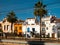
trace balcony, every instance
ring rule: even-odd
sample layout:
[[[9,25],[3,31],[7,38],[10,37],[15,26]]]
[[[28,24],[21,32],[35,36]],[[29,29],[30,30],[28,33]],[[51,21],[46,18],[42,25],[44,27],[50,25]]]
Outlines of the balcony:
[[[46,27],[46,25],[44,24],[40,25],[43,27]]]
[[[41,26],[44,27],[46,27],[45,22],[42,22]]]
[[[44,31],[41,31],[41,34],[45,34],[46,33],[45,29]]]
[[[45,27],[44,29],[43,27],[41,33],[44,34],[46,33]]]

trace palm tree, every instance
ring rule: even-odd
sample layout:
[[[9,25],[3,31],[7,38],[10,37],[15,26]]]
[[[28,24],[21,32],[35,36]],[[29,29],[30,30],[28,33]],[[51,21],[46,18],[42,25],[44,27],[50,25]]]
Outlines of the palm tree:
[[[8,20],[11,24],[11,32],[13,32],[12,26],[13,28],[13,23],[17,21],[17,18],[14,12],[12,11],[8,13],[7,16],[7,22]]]
[[[43,3],[39,1],[39,2],[36,3],[34,9],[34,15],[39,17],[40,19],[40,37],[41,37],[41,28],[42,20],[41,19],[42,17],[47,15],[47,11],[45,7],[47,6],[45,5],[43,5]],[[40,39],[41,39],[41,38],[40,38]]]

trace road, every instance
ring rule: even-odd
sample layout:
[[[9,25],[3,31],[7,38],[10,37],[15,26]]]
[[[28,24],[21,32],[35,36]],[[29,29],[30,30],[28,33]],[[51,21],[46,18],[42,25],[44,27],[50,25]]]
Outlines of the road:
[[[0,44],[5,43],[5,45],[6,45],[6,43],[18,44],[23,44],[34,45],[60,45],[60,42],[51,42],[39,41],[25,41],[21,40],[23,41],[19,40],[11,40],[5,39],[3,40],[4,39],[0,40]]]

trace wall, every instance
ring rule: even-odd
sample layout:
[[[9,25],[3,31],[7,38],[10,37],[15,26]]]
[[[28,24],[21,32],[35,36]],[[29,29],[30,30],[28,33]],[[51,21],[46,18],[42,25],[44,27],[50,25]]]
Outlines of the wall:
[[[8,21],[2,22],[2,30],[3,30],[3,32],[7,33],[8,32],[11,33],[11,23],[8,22]],[[4,29],[4,25],[5,25],[5,29]],[[8,27],[7,27],[8,26]],[[7,29],[8,28],[8,29]]]
[[[17,30],[17,31],[18,36],[21,32],[22,35],[22,24],[20,24],[16,23],[15,25],[14,23],[14,31]],[[17,28],[17,29],[16,30],[16,28]]]

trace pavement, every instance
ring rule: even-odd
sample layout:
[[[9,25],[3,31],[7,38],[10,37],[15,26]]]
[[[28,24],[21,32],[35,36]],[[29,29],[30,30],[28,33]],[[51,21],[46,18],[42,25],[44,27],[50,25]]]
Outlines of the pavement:
[[[18,40],[6,39],[1,39],[0,42],[8,43],[12,43],[21,44],[60,44],[60,41],[50,41],[52,40],[48,41],[30,41],[22,40]]]
[[[35,38],[34,40],[34,38],[30,39],[26,39],[21,37],[19,38],[20,37],[10,38],[9,37],[6,39],[0,39],[0,43],[7,43],[17,44],[21,45],[19,44],[23,44],[36,45],[60,45],[60,40],[54,40],[50,39],[48,40],[49,39],[45,40],[41,40],[41,42],[39,38]],[[0,45],[1,45],[2,44],[0,44]],[[8,45],[9,45],[10,44],[8,44]]]
[[[15,40],[3,39],[1,40],[0,41],[1,42],[12,43],[22,43],[20,44],[29,43],[26,41]]]

